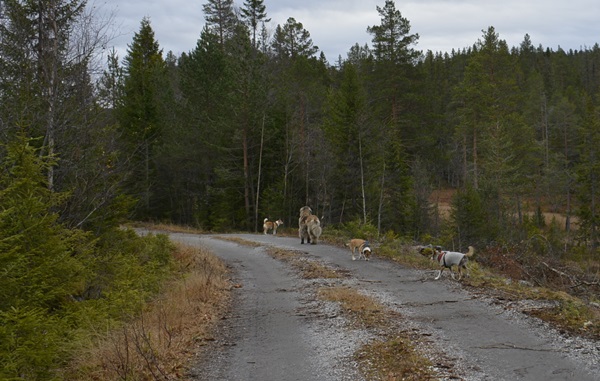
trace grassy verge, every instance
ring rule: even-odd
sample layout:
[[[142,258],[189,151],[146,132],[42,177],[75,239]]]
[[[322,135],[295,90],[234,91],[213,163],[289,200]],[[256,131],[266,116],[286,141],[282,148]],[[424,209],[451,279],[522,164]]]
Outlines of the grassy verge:
[[[106,332],[100,332],[81,349],[63,375],[64,380],[116,380],[175,379],[183,377],[187,364],[195,355],[194,348],[206,339],[210,339],[210,329],[217,320],[228,301],[229,283],[227,277],[227,270],[223,263],[205,249],[178,245],[174,253],[178,268],[177,274],[164,286],[163,292],[134,317],[120,328]]]

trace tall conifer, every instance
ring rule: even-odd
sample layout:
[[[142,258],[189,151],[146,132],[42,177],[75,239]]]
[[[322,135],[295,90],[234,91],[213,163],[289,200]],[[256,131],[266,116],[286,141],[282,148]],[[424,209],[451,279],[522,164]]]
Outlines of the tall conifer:
[[[132,194],[141,199],[141,209],[148,213],[151,206],[152,191],[156,173],[153,159],[155,147],[159,144],[163,127],[160,100],[161,92],[166,86],[165,65],[159,45],[155,38],[149,19],[144,18],[141,23],[140,30],[134,35],[132,44],[128,48],[127,56],[125,56],[123,101],[119,113],[119,119],[128,147],[127,152],[131,155],[132,171],[132,176],[130,184]]]

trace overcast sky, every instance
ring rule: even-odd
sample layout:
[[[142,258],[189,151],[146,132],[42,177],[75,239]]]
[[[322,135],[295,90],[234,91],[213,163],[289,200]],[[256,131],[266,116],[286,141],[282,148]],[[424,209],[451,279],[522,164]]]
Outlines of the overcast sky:
[[[518,46],[527,33],[535,47],[573,49],[590,48],[600,40],[600,0],[411,0],[407,1],[396,1],[396,8],[411,24],[411,33],[418,33],[420,37],[415,48],[422,51],[447,52],[471,46],[480,39],[489,26],[493,26],[502,39],[507,41],[509,47]],[[368,26],[379,25],[381,20],[375,6],[383,7],[386,0],[265,0],[266,11],[271,21],[268,26],[271,33],[279,23],[283,25],[289,17],[294,17],[310,34],[314,44],[322,50],[330,62],[335,62],[340,54],[344,59],[349,50],[355,43],[371,45],[371,36],[365,31]],[[165,53],[171,51],[177,55],[194,49],[204,24],[203,4],[208,0],[89,0],[104,12],[113,12],[116,37],[111,41],[122,59],[134,33],[139,31],[141,20],[148,16],[158,42]],[[243,0],[234,0],[235,6],[243,5]]]

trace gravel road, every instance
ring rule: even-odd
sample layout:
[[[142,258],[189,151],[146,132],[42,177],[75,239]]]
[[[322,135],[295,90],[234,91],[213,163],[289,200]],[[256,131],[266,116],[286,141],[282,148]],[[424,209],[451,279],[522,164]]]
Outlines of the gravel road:
[[[451,370],[441,379],[486,380],[600,380],[600,343],[566,336],[536,319],[525,316],[516,305],[506,305],[483,295],[466,291],[447,276],[438,281],[433,280],[435,270],[423,271],[406,268],[392,261],[375,256],[371,261],[352,261],[348,250],[326,245],[301,245],[299,239],[261,234],[236,234],[228,236],[295,251],[303,251],[303,255],[350,274],[344,282],[399,313],[403,320],[402,324],[428,338],[432,357],[443,355]],[[355,350],[372,338],[373,333],[347,327],[343,314],[337,313],[335,304],[316,300],[314,293],[316,286],[327,284],[327,280],[304,280],[288,265],[269,256],[262,247],[250,247],[204,235],[172,233],[171,239],[192,245],[202,245],[211,249],[231,267],[239,287],[233,291],[234,306],[228,317],[224,319],[213,341],[206,344],[204,353],[193,368],[190,377],[198,381],[229,380],[326,381],[363,380],[351,356]]]

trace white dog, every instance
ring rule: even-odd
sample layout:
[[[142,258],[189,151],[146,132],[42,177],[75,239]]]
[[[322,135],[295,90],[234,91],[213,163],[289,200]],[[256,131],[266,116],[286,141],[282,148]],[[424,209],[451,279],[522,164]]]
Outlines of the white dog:
[[[268,221],[268,218],[265,218],[264,221],[263,226],[263,230],[265,235],[269,232],[267,231],[272,231],[273,233],[271,234],[276,235],[278,227],[284,224],[282,220],[280,219],[274,222]]]
[[[468,262],[468,258],[474,254],[474,250],[473,246],[468,246],[468,252],[464,253],[448,251],[444,251],[438,246],[434,248],[426,247],[420,249],[421,254],[427,255],[431,252],[431,260],[438,262],[441,267],[435,279],[436,280],[440,279],[443,271],[448,268],[453,279],[456,279],[451,267],[457,266],[458,280],[462,279],[462,272],[463,268],[468,277],[468,270],[466,266]]]

